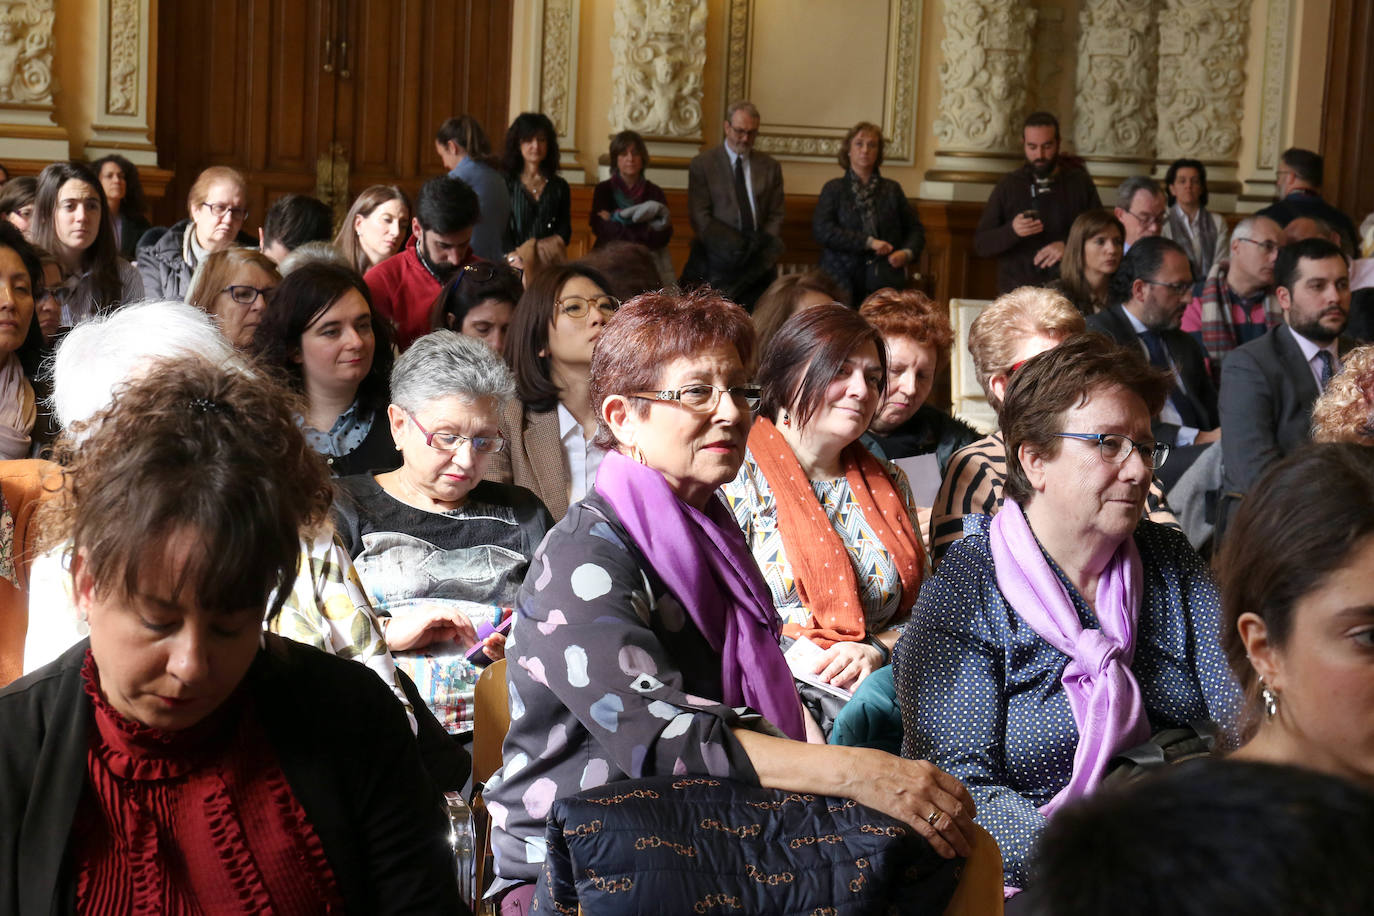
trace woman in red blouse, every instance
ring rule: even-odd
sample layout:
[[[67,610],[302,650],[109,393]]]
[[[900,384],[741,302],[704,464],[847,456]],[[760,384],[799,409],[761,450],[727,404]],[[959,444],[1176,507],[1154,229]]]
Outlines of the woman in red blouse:
[[[289,395],[262,380],[194,358],[167,364],[124,390],[79,450],[65,456],[66,488],[42,523],[54,538],[70,541],[73,592],[90,636],[54,662],[0,692],[0,912],[199,913],[460,912],[438,801],[425,774],[401,706],[380,679],[363,667],[262,632],[263,616],[277,611],[296,577],[301,533],[325,522],[331,500],[327,472],[295,426]]]

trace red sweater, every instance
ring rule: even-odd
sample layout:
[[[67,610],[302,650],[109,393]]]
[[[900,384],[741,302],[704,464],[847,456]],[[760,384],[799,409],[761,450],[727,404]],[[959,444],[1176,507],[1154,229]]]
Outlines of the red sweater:
[[[441,288],[440,283],[420,260],[416,248],[418,241],[417,236],[401,251],[368,270],[365,277],[376,310],[394,323],[397,348],[403,351],[418,338],[430,332],[430,313]],[[482,261],[469,251],[462,264],[465,265]]]

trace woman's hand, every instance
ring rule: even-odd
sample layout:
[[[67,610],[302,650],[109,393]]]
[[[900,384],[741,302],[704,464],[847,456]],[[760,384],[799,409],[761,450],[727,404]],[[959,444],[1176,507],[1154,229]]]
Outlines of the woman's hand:
[[[888,257],[888,261],[891,267],[898,269],[902,268],[910,261],[910,253],[905,249],[901,249],[892,252]]]
[[[818,659],[813,671],[819,678],[832,685],[844,689],[852,689],[871,673],[882,666],[883,657],[881,651],[869,644],[858,642],[839,642],[826,649]]]
[[[965,787],[957,779],[926,761],[910,760],[872,749],[854,748],[855,764],[848,768],[850,787],[843,795],[906,822],[925,838],[941,857],[969,856],[974,836],[972,829],[975,806]]]
[[[498,661],[505,658],[506,636],[501,633],[492,633],[483,642],[483,654],[493,661]]]
[[[889,243],[881,239],[870,237],[867,243],[868,247],[880,256],[886,256],[892,252],[893,246]]]
[[[598,211],[598,216],[604,221],[609,221],[613,218],[613,214],[607,210]]]
[[[473,644],[476,640],[475,628],[468,617],[459,610],[439,605],[430,605],[423,610],[392,618],[384,633],[388,647],[392,652],[423,648],[437,642],[452,640],[464,646]],[[501,650],[504,657],[504,638]]]

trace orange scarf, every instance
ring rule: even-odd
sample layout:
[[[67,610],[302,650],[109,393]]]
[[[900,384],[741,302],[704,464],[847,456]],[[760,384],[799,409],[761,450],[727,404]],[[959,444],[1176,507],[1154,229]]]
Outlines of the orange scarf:
[[[788,443],[769,419],[757,418],[749,436],[748,447],[774,494],[778,527],[801,602],[811,613],[810,625],[787,624],[782,631],[789,637],[804,635],[825,648],[839,641],[859,641],[866,637],[866,624],[857,578],[845,546],[826,515]],[[853,499],[895,563],[901,582],[900,612],[910,610],[917,596],[925,563],[925,549],[915,531],[906,506],[881,462],[857,441],[844,449],[840,457]]]

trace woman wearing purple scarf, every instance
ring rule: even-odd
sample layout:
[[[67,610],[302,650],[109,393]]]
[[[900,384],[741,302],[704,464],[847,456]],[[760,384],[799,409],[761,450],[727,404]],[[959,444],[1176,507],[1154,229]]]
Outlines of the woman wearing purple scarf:
[[[554,799],[620,780],[671,774],[714,776],[788,791],[850,798],[910,823],[942,856],[967,855],[972,802],[959,782],[924,761],[903,760],[880,751],[806,743],[802,708],[778,643],[778,621],[767,588],[741,532],[716,492],[740,467],[760,391],[750,383],[755,335],[743,309],[706,291],[679,297],[650,292],[625,304],[599,337],[591,365],[591,399],[598,409],[597,443],[608,449],[592,493],[571,508],[537,551],[518,601],[518,613],[506,652],[512,724],[504,745],[504,764],[486,788],[498,877],[508,888],[501,911],[518,913],[522,894],[527,900],[545,857],[545,820]]]
[[[1205,718],[1232,727],[1240,699],[1220,644],[1218,591],[1204,562],[1181,534],[1141,518],[1153,471],[1167,458],[1168,447],[1153,440],[1151,424],[1172,383],[1132,348],[1116,348],[1104,337],[1084,333],[1026,362],[1012,377],[999,418],[1008,453],[1005,502],[996,517],[967,516],[965,532],[926,584],[894,654],[894,672],[904,723],[903,756],[926,758],[964,781],[978,806],[978,820],[1000,844],[1008,887],[1025,886],[1027,855],[1054,809],[1095,789],[1111,756],[1147,740],[1155,732]]]

